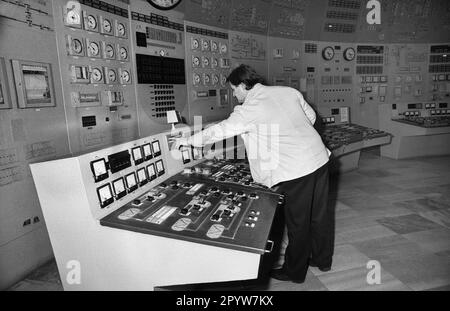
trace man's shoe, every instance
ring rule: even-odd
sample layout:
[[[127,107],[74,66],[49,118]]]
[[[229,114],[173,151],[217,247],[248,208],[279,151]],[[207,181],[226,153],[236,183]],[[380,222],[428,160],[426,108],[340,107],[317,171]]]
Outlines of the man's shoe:
[[[291,281],[295,283],[299,283],[299,284],[304,282],[304,278],[303,280],[299,280],[291,279],[287,274],[284,269],[280,268],[281,269],[273,269],[271,272],[271,277],[278,280],[283,281]]]
[[[331,270],[331,265],[329,266],[318,266],[314,261],[310,261],[309,264],[310,267],[317,267],[320,271],[325,272],[327,272]]]

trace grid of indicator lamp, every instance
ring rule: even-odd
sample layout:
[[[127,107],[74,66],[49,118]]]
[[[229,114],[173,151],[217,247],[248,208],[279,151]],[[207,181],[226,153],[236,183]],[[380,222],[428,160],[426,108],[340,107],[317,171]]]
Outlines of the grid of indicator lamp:
[[[96,183],[109,178],[113,180],[97,187],[97,193],[100,206],[102,208],[106,207],[115,201],[121,198],[152,181],[165,174],[165,169],[163,159],[158,159],[153,163],[146,163],[147,161],[161,157],[160,141],[156,140],[143,145],[131,148],[131,153],[136,169],[119,177],[109,174],[106,159],[102,158],[91,161],[91,170]],[[123,169],[121,169],[110,173],[114,174]],[[131,164],[122,168],[124,169],[130,167]]]

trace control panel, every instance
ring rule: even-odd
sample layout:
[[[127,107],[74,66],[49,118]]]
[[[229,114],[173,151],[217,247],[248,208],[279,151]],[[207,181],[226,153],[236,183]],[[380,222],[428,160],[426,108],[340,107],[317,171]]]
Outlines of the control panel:
[[[208,122],[221,120],[227,117],[231,111],[231,93],[226,81],[230,71],[230,56],[228,38],[228,32],[222,29],[213,27],[207,27],[191,22],[185,22],[186,29],[185,36],[185,44],[187,87],[187,96],[189,108],[189,121],[192,125],[195,116],[202,116],[203,122]]]
[[[137,138],[138,133],[137,128],[136,99],[134,90],[135,78],[135,70],[132,64],[128,5],[119,2],[112,4],[104,2],[80,1],[64,1],[54,6],[55,23],[65,107],[69,126],[69,136],[72,152],[76,153],[100,148]]]
[[[131,23],[133,47],[135,52],[135,57],[137,76],[137,82],[136,86],[140,136],[152,135],[167,130],[170,126],[167,122],[167,111],[176,110],[183,119],[178,121],[188,121],[188,108],[186,104],[186,94],[184,36],[183,13],[175,11],[160,11],[153,8],[145,1],[138,0],[130,2],[131,14]]]

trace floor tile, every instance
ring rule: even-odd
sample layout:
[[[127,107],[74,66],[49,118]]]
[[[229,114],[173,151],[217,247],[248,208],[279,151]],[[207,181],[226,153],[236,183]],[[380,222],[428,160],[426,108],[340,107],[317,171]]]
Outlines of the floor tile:
[[[352,269],[330,273],[318,276],[319,280],[331,291],[406,291],[410,291],[411,289],[389,273],[381,268],[380,270],[380,280],[379,284],[374,283],[370,277],[368,282],[368,275],[372,270],[365,267],[359,267]]]
[[[330,272],[322,272],[317,268],[311,267],[309,268],[316,276],[332,272],[341,271],[358,267],[366,266],[367,262],[370,261],[368,257],[359,251],[352,245],[344,244],[346,245],[336,245],[334,252],[332,266]]]
[[[10,289],[8,290],[13,291],[62,291],[63,289],[62,285],[57,283],[51,282],[46,282],[34,280],[28,280],[28,279],[20,282],[15,285]]]
[[[443,203],[433,199],[426,197],[422,198],[400,202],[394,202],[393,205],[395,206],[402,207],[406,208],[415,213],[433,211],[441,209],[444,209],[449,207],[449,205]]]
[[[396,233],[381,225],[374,225],[372,226],[366,226],[361,228],[348,231],[341,232],[337,231],[335,237],[335,244],[337,245],[344,244],[348,244],[383,237],[395,235]]]
[[[405,215],[393,217],[386,217],[376,220],[381,224],[385,226],[395,232],[401,234],[405,234],[420,231],[432,229],[437,228],[441,228],[443,227],[427,219],[416,214],[408,214],[410,215]]]
[[[401,261],[390,261],[382,263],[382,268],[387,270],[395,277],[412,289],[416,291],[429,289],[449,285],[450,283],[450,259],[430,254],[411,257]]]
[[[436,229],[405,234],[402,236],[413,242],[418,244],[422,248],[428,251],[435,253],[450,250],[450,229],[446,228]]]

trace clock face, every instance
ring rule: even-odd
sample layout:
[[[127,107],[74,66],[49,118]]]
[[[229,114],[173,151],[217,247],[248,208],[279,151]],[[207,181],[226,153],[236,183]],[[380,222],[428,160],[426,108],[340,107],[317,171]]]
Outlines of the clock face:
[[[71,45],[73,50],[76,54],[80,54],[82,52],[83,46],[82,48],[82,44],[79,39],[74,39],[71,41]]]
[[[115,82],[117,77],[116,76],[116,72],[113,70],[109,70],[108,73],[108,78],[109,82]]]
[[[99,46],[96,42],[90,42],[88,46],[88,49],[89,55],[94,57],[98,56],[100,51]]]
[[[347,48],[344,52],[344,59],[348,61],[350,61],[354,59],[355,55],[355,50],[352,48]]]
[[[175,8],[180,2],[181,4],[181,0],[147,0],[148,2],[149,3],[156,8],[162,10],[169,10]]]
[[[97,20],[94,16],[90,15],[87,18],[87,25],[90,30],[94,30],[97,26]]]
[[[115,55],[114,48],[111,44],[107,44],[105,47],[105,54],[106,58],[114,58]]]
[[[101,81],[103,77],[102,73],[99,68],[94,68],[92,71],[91,76],[93,81],[95,82],[99,82]]]
[[[322,52],[322,55],[325,60],[329,60],[333,59],[335,52],[334,54],[334,50],[333,48],[329,46],[329,47],[324,48]]]
[[[125,70],[121,72],[121,76],[123,81],[126,83],[128,83],[130,80],[130,75],[128,71]]]
[[[128,52],[126,48],[124,47],[120,47],[120,51],[119,49],[121,59],[124,60],[128,59]]]

